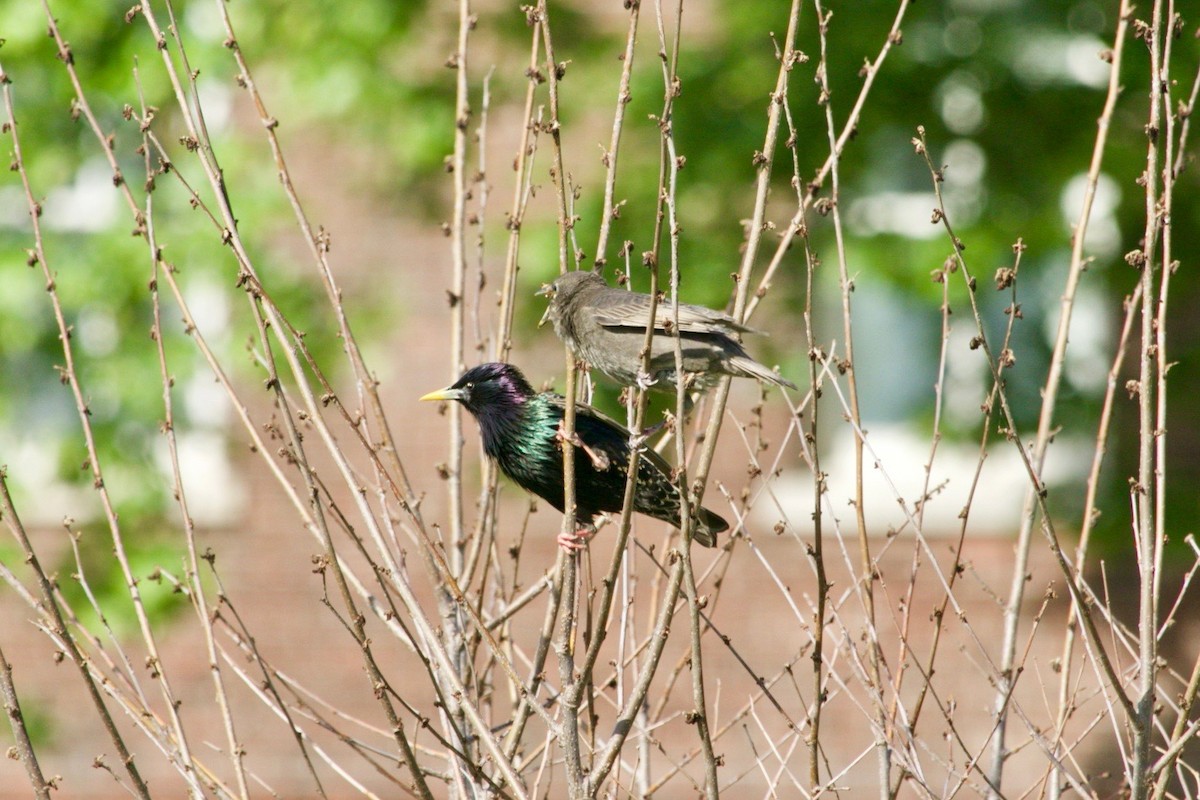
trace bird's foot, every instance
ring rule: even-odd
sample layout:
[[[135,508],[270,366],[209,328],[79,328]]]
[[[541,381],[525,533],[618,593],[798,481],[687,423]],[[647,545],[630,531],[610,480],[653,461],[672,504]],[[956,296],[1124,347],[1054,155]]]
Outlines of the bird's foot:
[[[595,532],[595,527],[586,527],[573,532],[560,532],[556,538],[558,545],[565,551],[570,554],[586,548],[588,540]]]
[[[558,442],[567,441],[587,454],[594,468],[598,471],[607,471],[611,465],[610,459],[602,452],[594,450],[585,443],[578,434],[578,432],[574,432],[568,437],[564,428],[564,423],[560,420],[556,434]]]
[[[635,449],[642,446],[646,441],[664,430],[675,430],[675,416],[669,412],[664,412],[664,416],[663,420],[653,425],[646,427],[638,434],[634,435],[631,439],[631,446]]]
[[[639,370],[635,380],[637,386],[643,390],[646,390],[658,383],[658,379],[643,371]]]
[[[664,421],[643,429],[640,433],[631,435],[630,442],[631,449],[635,450],[641,448],[646,442],[650,438],[658,433],[665,425]]]

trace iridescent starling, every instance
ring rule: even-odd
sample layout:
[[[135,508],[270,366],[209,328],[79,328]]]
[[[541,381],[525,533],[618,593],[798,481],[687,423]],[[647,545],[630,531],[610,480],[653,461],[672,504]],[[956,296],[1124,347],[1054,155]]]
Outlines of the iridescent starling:
[[[624,386],[638,383],[651,295],[610,288],[598,274],[585,270],[564,273],[537,293],[551,298],[540,324],[551,321],[556,333],[577,357]],[[723,375],[754,378],[776,386],[797,387],[748,355],[734,336],[756,332],[725,314],[699,305],[679,304],[678,327],[684,373],[701,392]],[[657,303],[649,367],[649,384],[661,391],[676,392],[675,330],[674,313],[668,301]]]
[[[503,363],[488,363],[469,369],[450,387],[424,395],[420,400],[456,400],[478,419],[485,451],[513,481],[562,512],[564,505],[564,479],[561,428],[565,412],[565,398],[552,392],[536,393],[516,367]],[[630,456],[630,431],[585,403],[577,403],[575,425],[576,518],[587,526],[598,513],[621,511]],[[678,489],[671,479],[671,466],[653,450],[640,451],[633,510],[679,527],[681,509]],[[705,547],[715,547],[716,533],[729,529],[727,521],[704,507],[694,511],[693,539]],[[585,533],[559,535],[559,543],[566,548],[579,548]]]

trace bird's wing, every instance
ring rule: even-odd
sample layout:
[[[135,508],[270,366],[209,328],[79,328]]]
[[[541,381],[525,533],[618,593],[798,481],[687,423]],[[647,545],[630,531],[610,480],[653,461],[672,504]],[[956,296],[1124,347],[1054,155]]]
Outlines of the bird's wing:
[[[576,433],[593,453],[602,453],[611,461],[608,467],[594,467],[596,471],[625,477],[629,456],[629,431],[624,426],[588,405],[579,402],[576,406]],[[646,507],[635,506],[640,512],[668,521],[677,526],[680,514],[678,492],[674,485],[673,470],[667,461],[654,449],[647,447],[640,451],[638,469],[639,495],[644,491],[661,495],[666,492],[669,505],[656,511]],[[702,507],[692,510],[697,524],[693,527],[693,539],[705,547],[715,547],[717,533],[728,529],[729,525],[723,518],[708,509]],[[547,398],[554,407],[565,409],[565,398],[547,393]],[[648,487],[644,470],[648,467],[660,476],[659,480],[650,479]],[[600,510],[619,510],[619,505],[597,505]],[[577,466],[581,454],[576,454]]]
[[[602,450],[607,456],[627,461],[629,452],[628,445],[630,435],[625,426],[585,403],[579,402],[576,405],[576,432],[589,448]],[[547,393],[547,400],[552,406],[565,411],[565,398],[560,395]]]
[[[609,297],[619,294],[624,296],[595,308],[595,319],[601,325],[607,327],[627,327],[644,329],[648,316],[650,301],[649,295],[615,290]],[[728,334],[733,332],[742,333],[760,333],[738,323],[730,316],[703,306],[680,303],[679,308],[679,328],[686,333]],[[655,329],[664,330],[674,323],[674,312],[669,302],[665,301],[657,303],[655,313]]]
[[[626,466],[629,458],[629,448],[630,432],[625,426],[591,406],[583,403],[576,403],[576,432],[589,448],[602,451],[611,458],[621,459],[621,469]],[[661,455],[651,447],[642,448],[641,457],[669,478],[672,472],[672,467]],[[556,394],[549,398],[552,404],[558,408],[565,409],[565,398]]]

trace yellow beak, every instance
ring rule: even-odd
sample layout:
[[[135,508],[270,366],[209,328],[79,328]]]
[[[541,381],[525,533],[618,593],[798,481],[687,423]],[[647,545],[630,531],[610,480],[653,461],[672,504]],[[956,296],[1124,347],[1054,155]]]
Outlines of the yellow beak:
[[[424,395],[419,398],[420,401],[449,401],[462,399],[462,390],[448,387]]]
[[[535,296],[544,296],[553,299],[555,292],[554,284],[544,284],[535,294]],[[549,302],[546,309],[538,323],[539,328],[543,327],[549,320],[551,307]]]

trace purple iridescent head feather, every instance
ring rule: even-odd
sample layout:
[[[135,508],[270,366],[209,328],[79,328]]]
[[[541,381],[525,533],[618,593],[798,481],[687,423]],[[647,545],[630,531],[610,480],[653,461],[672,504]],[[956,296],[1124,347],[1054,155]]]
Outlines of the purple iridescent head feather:
[[[484,409],[496,406],[520,405],[534,395],[534,391],[523,375],[516,367],[506,363],[490,362],[472,368],[466,371],[449,389],[458,393],[458,399],[473,413],[477,415]]]
[[[454,400],[460,402],[479,422],[485,451],[495,458],[503,444],[503,440],[507,437],[514,441],[524,440],[521,423],[527,401],[535,396],[535,392],[517,367],[504,363],[490,362],[469,369],[453,384],[445,389],[423,396],[422,400]]]

